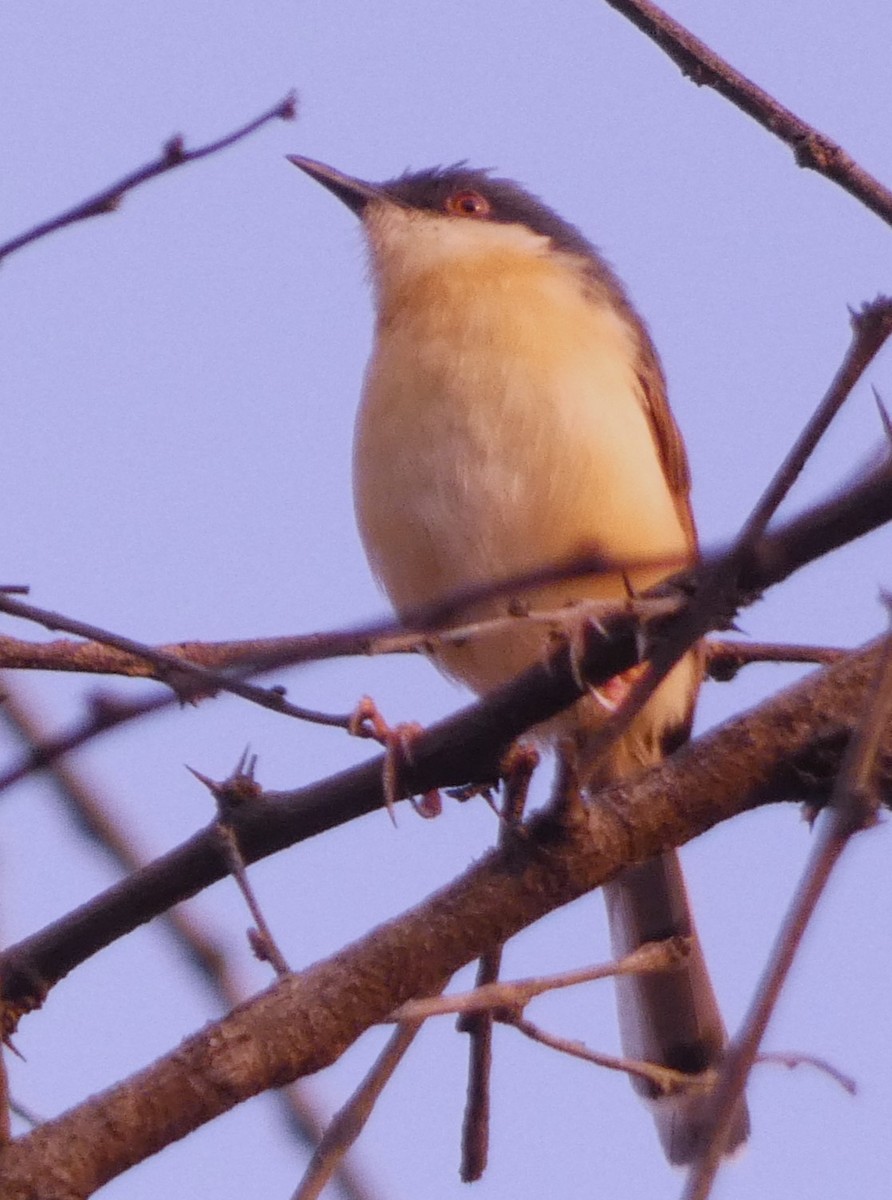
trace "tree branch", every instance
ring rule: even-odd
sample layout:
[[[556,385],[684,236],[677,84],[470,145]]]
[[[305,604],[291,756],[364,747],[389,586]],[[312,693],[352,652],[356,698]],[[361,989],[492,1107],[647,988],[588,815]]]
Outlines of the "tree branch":
[[[856,714],[873,679],[881,650],[875,643],[695,742],[635,782],[606,789],[588,810],[574,810],[575,818],[563,824],[547,813],[525,825],[526,835],[484,857],[470,871],[414,909],[297,976],[289,976],[218,1023],[187,1040],[173,1054],[20,1140],[0,1154],[0,1192],[6,1200],[66,1200],[85,1195],[152,1153],[251,1096],[328,1065],[368,1027],[386,1019],[398,1005],[436,989],[447,976],[545,914],[595,888],[624,867],[701,834],[720,821],[768,802],[796,796],[826,796]],[[886,729],[878,761],[887,796],[892,772],[892,729]],[[3,957],[3,980],[22,983],[23,946]],[[257,829],[249,822],[241,832],[245,859],[258,857]],[[423,776],[430,768],[430,758],[415,769]]]
[[[773,532],[769,530],[739,562],[736,587],[729,586],[728,611],[715,615],[716,628],[727,624],[739,608],[808,563],[892,521],[892,461],[888,459],[846,488]],[[502,749],[529,727],[550,717],[579,698],[580,673],[595,687],[640,661],[640,617],[634,612],[622,612],[587,629],[576,661],[571,665],[565,648],[557,651],[548,664],[533,669],[505,689],[512,694],[507,707],[517,704],[527,711],[526,690],[542,689],[533,706],[537,715],[521,728],[507,716],[503,739],[487,759],[489,771]],[[244,673],[254,673],[347,653],[368,653],[369,638],[399,629],[424,627],[424,622],[445,621],[449,612],[470,602],[466,592],[444,603],[409,613],[401,625],[381,622],[361,630],[283,639],[265,639],[258,643],[223,643],[240,655],[247,646],[250,663]],[[137,702],[100,697],[85,718],[68,731],[41,745],[0,773],[0,791],[106,731],[176,704],[176,697],[153,696]],[[601,568],[603,560],[584,555],[570,563],[559,564],[537,574],[537,581],[575,578]],[[718,554],[682,579],[685,589],[693,591]],[[652,622],[653,638],[664,636],[670,631],[672,617]],[[677,581],[669,580],[647,595],[665,595],[675,591]],[[182,643],[176,649],[182,654],[192,644]],[[7,643],[13,639],[0,639],[0,654]],[[529,585],[529,576],[512,586]],[[469,773],[460,783],[474,777]]]
[[[872,647],[853,654],[696,741],[629,791],[646,796],[659,836],[645,844],[625,846],[627,861],[640,861],[695,834],[688,821],[703,822],[702,829],[756,804],[794,796],[822,801],[829,793],[834,772],[870,674],[876,651]],[[0,954],[0,998],[4,1004],[3,1029],[11,1032],[21,1014],[39,1006],[50,988],[69,971],[115,939],[222,878],[227,871],[214,824],[135,875]],[[234,812],[232,824],[245,861],[249,863],[383,805],[383,758],[379,758],[296,792],[270,793]],[[547,714],[534,688],[524,694],[510,688],[426,731],[415,744],[413,762],[405,767],[405,786],[414,793],[496,775],[494,754],[504,729],[511,729],[506,741]],[[627,789],[611,789],[603,795],[615,813],[621,805]],[[694,759],[703,773],[696,783],[687,779]],[[444,963],[438,978],[445,978],[456,969]],[[689,782],[676,787],[676,770]]]
[[[273,107],[242,127],[215,141],[190,151],[185,150],[182,135],[175,135],[169,139],[158,158],[133,171],[88,199],[0,245],[0,262],[16,251],[58,230],[95,216],[116,211],[126,193],[149,180],[185,164],[214,154],[245,138],[266,124],[276,119],[291,120],[296,116],[296,94],[291,92]]]
[[[661,48],[695,84],[712,88],[790,147],[799,166],[816,171],[839,185],[886,222],[892,224],[892,191],[863,168],[839,145],[807,123],[738,71],[650,0],[607,0],[608,4],[626,17]]]

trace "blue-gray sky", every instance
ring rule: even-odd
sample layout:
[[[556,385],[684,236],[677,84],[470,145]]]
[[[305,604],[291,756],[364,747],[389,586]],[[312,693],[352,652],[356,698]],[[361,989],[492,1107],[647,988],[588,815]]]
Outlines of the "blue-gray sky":
[[[308,154],[370,179],[463,157],[521,180],[584,230],[615,265],[653,329],[692,462],[698,523],[707,544],[733,533],[832,377],[848,340],[847,309],[889,288],[890,230],[835,186],[795,167],[789,152],[712,92],[692,86],[652,44],[599,0],[440,6],[385,0],[374,3],[65,4],[8,2],[0,16],[0,237],[20,231],[152,157],[174,131],[197,145],[251,118],[295,85],[301,96],[300,122],[276,125],[223,156],[169,175],[128,198],[119,212],[58,234],[10,259],[2,271],[2,577],[31,584],[34,601],[151,641],[278,634],[348,625],[386,611],[362,558],[350,502],[350,431],[371,329],[362,251],[352,215],[284,161],[288,151]],[[769,1047],[824,1055],[862,1085],[856,1100],[813,1071],[760,1067],[752,1083],[753,1143],[719,1183],[719,1197],[885,1195],[892,1166],[888,1127],[892,1088],[887,1030],[890,835],[884,827],[857,840],[832,884],[768,1035]],[[673,1196],[680,1190],[627,1083],[498,1032],[491,1167],[475,1196]],[[892,10],[884,0],[710,3],[676,0],[671,11],[740,68],[889,182]],[[482,853],[496,832],[483,805],[450,806],[438,822],[378,814],[255,868],[257,891],[289,959],[298,969],[423,897]],[[150,1061],[215,1014],[156,928],[106,950],[57,988],[16,1038],[28,1061],[11,1065],[15,1096],[48,1116]],[[221,777],[250,742],[264,786],[291,787],[366,757],[369,747],[225,700],[174,714],[100,742],[79,760],[115,797],[148,851],[165,851],[209,819],[208,799],[182,764]],[[729,823],[685,852],[700,922],[729,1024],[740,1019],[812,840],[792,805]],[[362,1160],[390,1198],[459,1196],[457,1137],[464,1090],[465,1048],[447,1021],[427,1029],[388,1091],[359,1146]],[[0,924],[12,940],[86,900],[114,878],[96,852],[73,836],[46,781],[33,781],[2,801]],[[106,1187],[104,1197],[129,1200],[182,1191],[224,1199],[289,1195],[300,1169],[268,1102],[259,1099]],[[890,587],[888,534],[880,534],[806,572],[742,618],[747,634],[855,645],[882,628],[878,587]],[[371,692],[389,718],[431,720],[464,698],[422,661],[358,661],[295,672],[287,681],[293,700],[341,711]],[[881,436],[869,383],[892,397],[892,358],[887,350],[831,431],[789,504],[792,511],[847,476]],[[597,896],[554,915],[508,948],[506,972],[528,975],[606,958],[604,923]],[[533,1019],[604,1050],[617,1045],[609,988],[595,985],[535,1006]],[[701,728],[745,707],[796,673],[767,666],[703,691]],[[243,941],[248,917],[229,883],[200,898],[199,911],[220,927],[247,980],[265,981]],[[96,681],[32,676],[26,684],[60,723],[71,719]],[[372,1033],[316,1084],[326,1106],[341,1103],[381,1043]]]

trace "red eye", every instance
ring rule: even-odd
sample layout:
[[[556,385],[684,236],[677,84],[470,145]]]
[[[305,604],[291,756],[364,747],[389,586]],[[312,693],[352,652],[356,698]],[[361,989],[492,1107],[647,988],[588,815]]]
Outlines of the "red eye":
[[[481,194],[472,190],[462,190],[448,195],[444,206],[447,212],[457,216],[482,218],[489,215],[491,207],[489,201]]]

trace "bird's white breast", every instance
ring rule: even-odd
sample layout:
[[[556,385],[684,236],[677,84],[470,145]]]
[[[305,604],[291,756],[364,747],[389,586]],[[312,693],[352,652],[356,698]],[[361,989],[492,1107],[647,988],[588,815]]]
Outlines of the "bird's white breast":
[[[379,281],[377,331],[356,428],[354,471],[357,518],[370,563],[399,611],[468,586],[496,581],[592,548],[618,559],[683,556],[691,549],[663,470],[636,371],[636,336],[621,314],[591,296],[564,256],[532,251],[532,243],[513,245],[509,241],[462,256],[454,254],[423,269],[411,257],[403,270]],[[483,692],[515,675],[541,653],[543,634],[535,629],[480,641],[442,655],[447,668]],[[536,606],[555,606],[583,595],[622,595],[626,584],[617,577],[542,588],[530,598]],[[634,579],[641,586],[668,572],[665,568]],[[475,610],[475,617],[505,606],[505,599]]]

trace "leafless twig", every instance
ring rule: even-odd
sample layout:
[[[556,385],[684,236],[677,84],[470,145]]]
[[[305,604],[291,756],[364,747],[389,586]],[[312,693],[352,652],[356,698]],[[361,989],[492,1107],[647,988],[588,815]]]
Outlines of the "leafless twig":
[[[782,643],[748,642],[710,638],[705,641],[705,664],[707,675],[718,681],[725,682],[734,678],[743,666],[754,663],[829,664],[838,661],[848,652],[844,648]]]
[[[687,951],[682,939],[671,939],[667,941],[647,943],[619,961],[571,970],[543,977],[488,983],[469,992],[412,1000],[394,1012],[391,1019],[397,1021],[426,1019],[440,1015],[489,1011],[496,1009],[523,1009],[535,996],[605,978],[663,970],[679,964]]]
[[[462,1125],[460,1175],[463,1182],[474,1182],[482,1177],[488,1160],[490,1117],[490,1085],[493,1037],[493,1015],[491,1010],[462,1013],[456,1023],[457,1031],[469,1034],[468,1084]],[[501,764],[504,797],[500,814],[499,844],[504,850],[512,837],[516,837],[522,820],[532,775],[539,761],[539,754],[532,748],[517,745],[510,750]],[[477,989],[496,982],[501,968],[502,946],[496,946],[479,959],[476,980]]]
[[[189,767],[190,772],[208,788],[216,802],[218,811],[217,833],[228,868],[240,891],[255,923],[255,928],[248,934],[253,949],[259,960],[269,962],[280,979],[289,974],[290,969],[274,937],[247,876],[247,869],[231,819],[232,814],[244,804],[250,804],[260,796],[261,791],[255,779],[256,760],[245,751],[231,775],[223,782],[216,782]]]
[[[296,95],[292,92],[270,109],[242,127],[218,140],[190,151],[185,149],[183,138],[178,134],[169,139],[158,158],[135,170],[88,199],[0,245],[0,262],[14,252],[58,230],[95,216],[115,211],[126,193],[147,181],[185,164],[214,154],[245,138],[263,126],[277,119],[292,120],[296,114]]]
[[[365,1126],[380,1095],[413,1042],[421,1026],[421,1022],[401,1021],[360,1086],[347,1103],[333,1118],[320,1141],[304,1176],[291,1200],[316,1200]]]
[[[157,648],[91,624],[17,600],[0,593],[0,611],[39,624],[52,631],[62,630],[84,638],[97,645],[110,647],[131,659],[143,660],[153,668],[152,677],[170,686],[180,702],[195,700],[218,691],[230,692],[268,709],[312,723],[345,728],[349,721],[349,714],[332,715],[294,705],[286,701],[282,687],[261,688],[196,664],[184,656],[165,648]]]
[[[800,166],[812,169],[838,184],[886,222],[892,224],[892,192],[851,158],[849,154],[828,137],[808,124],[743,75],[650,0],[607,0],[608,4],[624,15],[661,47],[694,83],[711,87],[788,145]]]
[[[146,859],[137,849],[133,835],[125,832],[111,806],[80,769],[61,759],[52,764],[52,777],[73,819],[118,868],[128,875],[146,867]],[[163,924],[173,936],[173,940],[219,1004],[228,1010],[246,999],[220,944],[182,905],[172,907],[160,915]],[[326,1125],[307,1083],[302,1082],[274,1092],[292,1137],[312,1152],[317,1145]],[[40,745],[48,735],[43,722],[9,676],[0,675],[0,692],[3,696],[0,713],[15,734],[31,745]],[[374,1194],[362,1173],[350,1161],[341,1161],[338,1173],[339,1186],[347,1200],[374,1200]],[[11,1111],[32,1126],[40,1125],[45,1120],[17,1101],[10,1100]]]
[[[701,1088],[705,1091],[712,1085],[714,1072],[705,1072],[701,1075],[694,1075],[651,1063],[622,1058],[592,1050],[580,1041],[563,1038],[548,1032],[525,1018],[518,1016],[506,1023],[531,1039],[560,1052],[609,1070],[618,1071],[643,1080],[665,1095],[680,1091],[689,1091]]]
[[[756,1063],[778,1064],[791,1070],[803,1066],[810,1066],[829,1077],[851,1096],[856,1095],[858,1090],[856,1081],[850,1076],[841,1071],[826,1059],[818,1056],[796,1052],[769,1052],[761,1051],[756,1058]]]
[[[874,823],[879,802],[875,779],[876,759],[883,736],[887,734],[892,708],[892,633],[886,641],[864,711],[863,721],[850,741],[833,796],[804,875],[779,932],[741,1030],[728,1048],[715,1093],[712,1133],[700,1159],[692,1166],[683,1200],[707,1200],[721,1160],[730,1122],[767,1026],[806,929],[835,866],[854,834]]]
[[[613,600],[580,600],[556,609],[513,613],[460,625],[435,628],[422,618],[419,628],[406,630],[404,622],[391,619],[348,630],[221,642],[188,641],[152,647],[104,630],[93,640],[85,642],[60,639],[50,642],[36,642],[0,636],[0,668],[112,675],[169,682],[171,675],[188,672],[189,665],[204,668],[207,674],[193,672],[199,689],[238,691],[232,687],[233,676],[213,673],[234,668],[255,673],[339,657],[423,653],[479,635],[503,632],[527,623],[549,626],[559,635],[569,619],[587,618],[596,624],[623,615],[645,621],[663,619],[678,611],[683,601],[680,595]],[[552,568],[555,583],[584,574],[584,561],[575,558],[573,562]],[[47,627],[60,628],[60,621],[75,622],[56,613],[44,615],[56,623]],[[512,578],[511,588],[522,587],[525,576]],[[43,610],[34,609],[40,623],[45,624]],[[504,582],[492,587],[496,595],[504,590]],[[456,605],[462,601],[465,591],[456,594]],[[264,707],[278,708],[275,699]],[[23,606],[15,615],[28,615]],[[82,629],[93,628],[78,622]],[[129,643],[133,651],[122,648]]]

